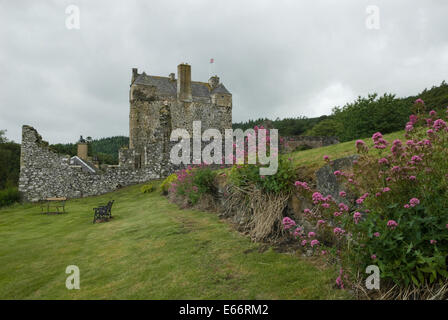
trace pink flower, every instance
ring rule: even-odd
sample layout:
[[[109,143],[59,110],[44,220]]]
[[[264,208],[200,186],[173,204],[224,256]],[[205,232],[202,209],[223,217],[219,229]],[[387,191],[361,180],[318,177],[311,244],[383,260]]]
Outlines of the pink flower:
[[[327,208],[331,207],[329,206],[331,205],[327,203],[323,203],[322,206],[322,207]]]
[[[372,256],[371,254],[371,259],[374,260],[378,257],[374,254]]]
[[[339,196],[344,197],[346,196],[346,192],[344,191],[340,191],[339,194]]]
[[[307,208],[305,209],[304,210],[305,215],[306,214],[310,214],[311,212],[311,210]]]
[[[305,246],[307,244],[307,240],[303,240],[301,243],[302,246]]]
[[[435,116],[436,115],[436,111],[432,110],[429,112],[430,117],[431,116]]]
[[[376,237],[380,237],[380,233],[379,232],[375,232],[373,235]]]
[[[334,173],[335,176],[339,176],[343,174],[342,173],[340,170],[336,170]]]
[[[349,208],[346,204],[342,203],[339,204],[339,209],[342,211],[348,211],[349,209]]]
[[[323,157],[324,161],[329,161],[330,159],[328,155],[324,155]]]
[[[411,124],[407,124],[405,127],[405,131],[408,132],[412,131],[413,129],[413,125]]]
[[[284,217],[286,218],[283,218],[282,222],[284,226],[285,231],[286,230],[291,228],[296,225],[296,222],[290,218],[288,217]]]
[[[424,104],[424,101],[420,98],[416,100],[415,99],[415,104]]]
[[[315,239],[311,241],[311,247],[314,247],[315,245],[319,245],[319,241]]]
[[[381,164],[388,164],[389,162],[386,158],[382,158],[378,160],[378,163]]]
[[[307,183],[306,182],[296,181],[294,182],[295,186],[299,187],[299,186],[306,190],[309,190],[310,189]]]
[[[438,119],[434,121],[433,128],[436,130],[434,131],[438,131],[444,128],[447,128],[447,126],[446,122],[441,119]]]
[[[410,206],[409,204],[405,204],[404,207],[405,208],[407,209],[411,207]]]
[[[420,204],[420,200],[417,198],[412,198],[411,200],[410,198],[409,204],[411,207],[415,207],[416,205]]]
[[[317,223],[319,227],[321,224],[325,224],[325,220],[321,220],[323,219],[320,220],[319,219]]]
[[[409,176],[409,180],[414,181],[416,180],[416,176]]]
[[[361,217],[362,216],[360,212],[355,212],[353,216],[353,218],[356,225],[359,221]]]
[[[435,240],[430,240],[430,244],[435,244],[438,242]]]
[[[302,231],[302,229],[303,228],[300,227],[296,228],[293,235],[296,237],[299,236]]]
[[[308,238],[311,238],[316,236],[315,232],[312,232],[312,231],[308,233]]]
[[[337,217],[343,214],[341,213],[343,212],[334,212],[334,216]]]
[[[337,227],[333,229],[334,234],[336,235],[340,235],[344,233],[345,231],[342,229],[338,227]]]
[[[398,226],[398,223],[397,222],[393,220],[389,220],[387,223],[387,226],[393,230],[394,229]]]
[[[314,204],[318,204],[319,202],[323,201],[323,197],[322,194],[318,193],[320,192],[315,192],[315,194],[314,192],[312,196],[313,202]]]
[[[323,255],[327,254],[327,251],[323,250],[321,251],[321,255]]]

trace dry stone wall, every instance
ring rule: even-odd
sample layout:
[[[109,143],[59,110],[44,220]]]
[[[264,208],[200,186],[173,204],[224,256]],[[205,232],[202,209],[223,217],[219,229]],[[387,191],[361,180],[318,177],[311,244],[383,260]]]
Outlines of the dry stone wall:
[[[102,194],[113,191],[123,186],[145,182],[159,177],[159,175],[150,168],[133,169],[117,166],[108,167],[100,170],[96,173],[83,171],[79,166],[72,166],[69,162],[69,156],[63,156],[50,150],[47,143],[43,141],[41,137],[35,129],[29,126],[23,126],[22,131],[21,160],[21,165],[19,181],[19,189],[25,201],[36,201],[50,197],[59,197],[76,198]]]

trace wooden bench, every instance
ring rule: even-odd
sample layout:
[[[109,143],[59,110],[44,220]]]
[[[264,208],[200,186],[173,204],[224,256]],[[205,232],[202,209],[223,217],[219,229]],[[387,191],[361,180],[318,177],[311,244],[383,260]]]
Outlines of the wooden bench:
[[[43,213],[50,214],[54,214],[65,213],[65,203],[67,199],[68,198],[62,197],[50,197],[52,198],[47,198],[43,200],[40,202],[41,212]],[[50,207],[56,209],[56,211],[50,211]]]
[[[96,208],[93,208],[94,212],[94,214],[93,223],[95,223],[97,221],[108,221],[111,217],[112,219],[111,210],[112,206],[114,202],[114,200],[110,200],[107,205],[103,206],[100,206]]]

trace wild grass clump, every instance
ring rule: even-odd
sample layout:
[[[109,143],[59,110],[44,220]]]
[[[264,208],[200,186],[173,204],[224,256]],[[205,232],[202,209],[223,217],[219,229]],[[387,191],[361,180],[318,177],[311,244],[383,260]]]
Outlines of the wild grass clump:
[[[20,194],[17,187],[8,187],[0,191],[0,207],[11,205],[20,200]]]

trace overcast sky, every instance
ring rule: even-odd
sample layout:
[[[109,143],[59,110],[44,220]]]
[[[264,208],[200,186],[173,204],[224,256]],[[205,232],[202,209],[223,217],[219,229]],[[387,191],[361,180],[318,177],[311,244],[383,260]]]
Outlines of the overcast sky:
[[[241,1],[110,1],[20,1],[0,0],[0,129],[8,129],[7,137],[20,143],[22,124],[33,125],[45,139],[52,143],[77,141],[80,134],[96,138],[117,135],[128,135],[129,106],[128,95],[132,66],[151,75],[168,76],[181,61],[191,64],[193,81],[207,81],[210,75],[210,58],[215,58],[214,71],[233,95],[233,122],[263,117],[277,118],[330,114],[332,108],[372,92],[391,92],[401,96],[411,95],[448,79],[448,0],[323,1],[314,0],[302,1]],[[80,11],[80,30],[66,28],[66,7],[71,4],[78,6]],[[366,18],[372,24],[374,16],[365,10],[371,4],[379,9],[379,29],[366,28]]]

